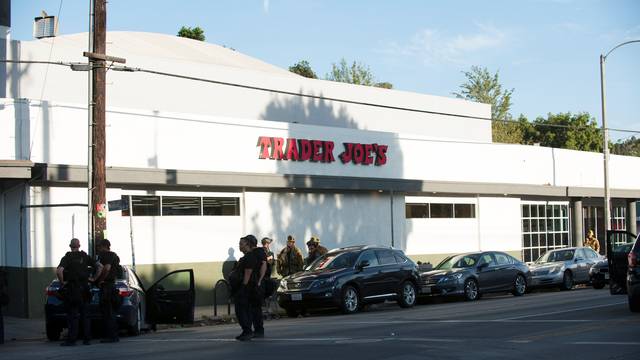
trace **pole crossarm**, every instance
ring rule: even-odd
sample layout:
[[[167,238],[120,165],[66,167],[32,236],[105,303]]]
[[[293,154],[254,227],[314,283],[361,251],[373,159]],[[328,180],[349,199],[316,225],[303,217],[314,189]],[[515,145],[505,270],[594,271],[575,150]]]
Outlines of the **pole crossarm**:
[[[83,52],[83,56],[95,61],[96,60],[106,61],[118,63],[126,63],[126,59],[124,58],[117,57],[113,56],[108,56],[108,55],[91,52]]]

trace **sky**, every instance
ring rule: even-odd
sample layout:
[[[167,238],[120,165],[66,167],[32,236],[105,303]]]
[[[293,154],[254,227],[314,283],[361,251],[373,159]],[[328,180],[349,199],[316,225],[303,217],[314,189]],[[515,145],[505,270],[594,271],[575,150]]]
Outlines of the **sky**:
[[[301,60],[307,60],[318,75],[323,78],[342,57],[349,62],[357,61],[369,66],[377,81],[390,82],[399,90],[451,97],[465,81],[464,72],[476,65],[498,73],[504,89],[514,89],[511,113],[516,117],[522,113],[530,120],[552,113],[569,112],[576,113],[587,112],[601,125],[599,56],[622,42],[640,39],[640,0],[487,0],[483,1],[389,0],[187,0],[179,1],[157,0],[109,0],[107,6],[107,30],[149,32],[175,34],[181,26],[199,26],[204,29],[207,42],[225,46],[285,69]],[[611,132],[612,139],[618,140],[640,135],[640,43],[633,43],[617,49],[606,60],[607,127],[632,130],[639,133]],[[50,15],[59,15],[59,34],[87,32],[89,0],[13,0],[11,38],[18,40],[32,40],[32,20],[44,10]]]

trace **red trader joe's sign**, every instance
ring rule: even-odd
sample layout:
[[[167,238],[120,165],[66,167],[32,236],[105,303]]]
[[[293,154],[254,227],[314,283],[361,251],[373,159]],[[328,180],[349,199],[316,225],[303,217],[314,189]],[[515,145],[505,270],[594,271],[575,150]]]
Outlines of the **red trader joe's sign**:
[[[259,158],[264,159],[296,161],[305,161],[330,163],[335,161],[334,152],[335,145],[333,141],[286,138],[260,136],[256,145],[260,147]],[[375,164],[377,166],[386,165],[388,145],[353,143],[343,143],[343,147],[342,151],[338,156],[343,164],[349,163],[365,165]]]

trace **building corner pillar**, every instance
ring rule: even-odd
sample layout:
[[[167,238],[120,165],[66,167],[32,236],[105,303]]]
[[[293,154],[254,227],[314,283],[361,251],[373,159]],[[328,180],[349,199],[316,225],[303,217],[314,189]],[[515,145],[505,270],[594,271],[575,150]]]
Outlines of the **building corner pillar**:
[[[627,231],[633,234],[637,234],[637,221],[636,223],[637,215],[637,201],[634,199],[629,199],[626,203],[627,208],[626,209],[626,227]]]
[[[572,246],[582,246],[584,239],[585,231],[583,223],[583,204],[581,198],[571,198],[572,212],[572,217],[571,221],[572,225],[572,232],[571,240]]]

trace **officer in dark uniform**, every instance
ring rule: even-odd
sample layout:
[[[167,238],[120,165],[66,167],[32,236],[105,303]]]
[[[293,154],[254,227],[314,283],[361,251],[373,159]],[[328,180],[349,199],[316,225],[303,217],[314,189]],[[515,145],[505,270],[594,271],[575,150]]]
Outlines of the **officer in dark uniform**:
[[[2,311],[2,307],[8,305],[9,303],[8,282],[7,284],[6,272],[0,268],[0,344],[4,344],[4,325]]]
[[[252,235],[248,235],[240,239],[239,244],[240,251],[245,255],[238,262],[236,266],[230,275],[232,289],[235,305],[235,311],[238,322],[242,329],[242,333],[235,338],[241,341],[251,340],[254,335],[252,328],[254,315],[257,311],[261,315],[261,311],[258,286],[257,282],[260,270],[260,263],[256,251],[251,251],[257,243],[257,239]],[[262,336],[264,336],[264,330],[259,328],[256,331],[262,331]],[[260,336],[260,332],[256,335]]]
[[[120,266],[120,260],[116,253],[110,251],[110,244],[109,240],[105,239],[99,242],[96,247],[97,253],[97,260],[102,266],[99,275],[96,276],[96,282],[99,286],[101,291],[100,308],[105,330],[105,338],[101,340],[101,343],[110,343],[119,341],[117,325],[114,310],[114,306],[117,302],[115,291],[115,283],[118,270]]]
[[[69,244],[71,251],[66,253],[55,271],[58,279],[62,285],[61,290],[64,306],[67,313],[68,333],[66,341],[61,344],[63,346],[74,346],[78,336],[79,321],[81,321],[83,328],[83,345],[90,345],[90,320],[88,317],[88,306],[90,302],[90,296],[89,281],[91,270],[93,263],[90,257],[84,251],[80,251],[80,241],[74,237]]]

